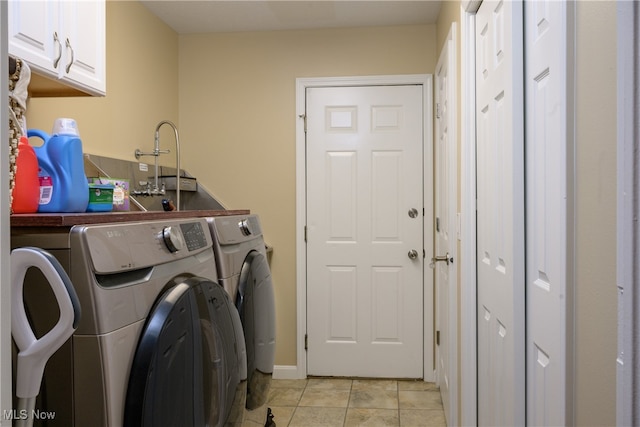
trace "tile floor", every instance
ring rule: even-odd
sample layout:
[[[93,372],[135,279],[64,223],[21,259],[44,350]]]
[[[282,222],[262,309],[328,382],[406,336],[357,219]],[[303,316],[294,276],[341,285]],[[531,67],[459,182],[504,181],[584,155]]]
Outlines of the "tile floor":
[[[303,380],[272,380],[267,406],[272,409],[277,427],[356,426],[374,426],[378,427],[391,426],[413,427],[446,426],[439,390],[434,384],[421,381],[403,380],[379,380],[310,378]],[[252,427],[264,425],[264,421],[252,420],[248,417],[243,425]]]

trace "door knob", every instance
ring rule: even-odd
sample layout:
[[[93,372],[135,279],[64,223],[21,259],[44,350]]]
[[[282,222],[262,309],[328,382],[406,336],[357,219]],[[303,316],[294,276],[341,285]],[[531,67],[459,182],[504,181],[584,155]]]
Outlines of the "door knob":
[[[418,253],[415,249],[408,252],[408,257],[413,260],[417,259],[418,255]]]
[[[436,262],[444,262],[448,265],[454,261],[452,257],[451,258],[448,252],[447,252],[445,256],[438,256],[432,257],[430,265],[431,268],[434,268]]]
[[[410,218],[416,218],[418,216],[418,212],[416,208],[411,208],[408,212],[408,214]]]

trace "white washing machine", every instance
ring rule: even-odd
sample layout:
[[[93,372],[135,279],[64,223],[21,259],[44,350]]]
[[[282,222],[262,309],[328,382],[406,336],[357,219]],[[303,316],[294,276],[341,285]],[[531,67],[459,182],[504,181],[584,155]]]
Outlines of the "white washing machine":
[[[275,311],[274,292],[261,225],[257,215],[237,215],[222,217],[212,217],[207,219],[214,240],[213,244],[216,261],[219,282],[231,297],[240,313],[247,351],[247,388],[246,407],[250,410],[254,410],[264,405],[267,399],[273,372],[275,353]]]
[[[241,425],[246,397],[246,352],[240,317],[228,295],[218,283],[211,237],[205,219],[180,220],[76,226],[63,233],[42,233],[18,232],[12,236],[12,246],[38,246],[52,253],[65,268],[77,292],[82,311],[82,317],[73,336],[48,362],[36,409],[56,413],[46,426],[208,426]],[[52,294],[47,295],[47,286],[35,270],[28,272],[25,282],[25,305],[36,333],[48,331],[58,316]]]

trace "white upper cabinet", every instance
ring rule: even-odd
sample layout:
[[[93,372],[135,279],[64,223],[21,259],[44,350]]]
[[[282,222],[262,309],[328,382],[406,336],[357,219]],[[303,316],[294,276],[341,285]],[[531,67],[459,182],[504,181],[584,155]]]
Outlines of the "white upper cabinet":
[[[106,89],[105,0],[50,1],[31,1],[9,0],[9,53],[28,62],[34,72],[58,81],[81,91],[94,95],[105,95]]]

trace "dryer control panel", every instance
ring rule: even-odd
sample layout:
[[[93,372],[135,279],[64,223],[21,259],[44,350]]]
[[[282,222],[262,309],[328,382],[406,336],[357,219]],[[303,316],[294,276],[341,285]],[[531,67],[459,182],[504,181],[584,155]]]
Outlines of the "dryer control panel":
[[[217,244],[222,245],[234,245],[262,238],[262,230],[260,222],[257,215],[240,216],[219,217],[211,218],[210,221],[216,236]]]

